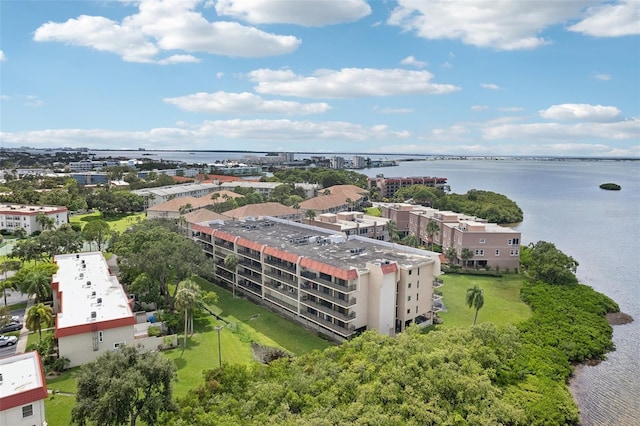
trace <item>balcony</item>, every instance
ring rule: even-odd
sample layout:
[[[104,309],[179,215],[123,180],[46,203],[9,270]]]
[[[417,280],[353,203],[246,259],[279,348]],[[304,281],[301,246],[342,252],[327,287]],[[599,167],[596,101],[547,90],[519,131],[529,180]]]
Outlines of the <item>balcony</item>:
[[[219,252],[224,253],[223,256],[227,256],[229,254],[235,254],[233,247],[226,246],[224,245],[220,245],[216,243],[215,245],[216,249],[216,252],[221,251]]]
[[[443,280],[436,278],[435,278],[433,282],[433,288],[437,288],[443,286]]]
[[[262,272],[262,266],[260,263],[246,260],[242,260],[237,264],[244,266],[244,267],[258,272]]]
[[[271,280],[267,280],[265,283],[268,287],[284,295],[297,301],[298,293],[297,289],[293,288]]]
[[[239,275],[256,283],[261,285],[262,283],[262,277],[260,274],[256,274],[245,271],[239,271],[238,274]]]
[[[280,259],[266,257],[264,260],[264,264],[265,263],[278,268],[285,270],[294,274],[296,273],[296,265],[289,262],[278,260]]]
[[[303,312],[301,309],[300,316],[313,322],[318,324],[324,328],[328,329],[344,337],[347,337],[351,335],[355,332],[355,327],[352,325],[348,325],[345,327],[341,326],[323,318],[317,316],[313,314],[308,312]]]
[[[352,306],[356,304],[356,297],[346,297],[344,300],[338,297],[332,296],[321,291],[317,288],[313,288],[306,284],[301,285],[301,291],[308,293],[341,306],[346,307]]]
[[[244,289],[249,291],[261,297],[262,295],[262,290],[261,286],[246,280],[238,280],[238,285]]]
[[[442,297],[442,293],[434,292],[432,295],[432,300],[435,302],[441,301],[443,296]]]
[[[355,284],[349,285],[345,285],[333,282],[333,281],[322,278],[317,274],[312,272],[306,271],[301,272],[301,276],[306,278],[317,283],[345,293],[355,292],[357,287]]]
[[[239,250],[237,254],[244,257],[249,258],[260,261],[260,253],[247,250]]]
[[[215,239],[215,244],[216,246],[233,252],[234,250],[234,244],[225,240]]]
[[[288,274],[284,273],[278,274],[277,272],[269,271],[264,271],[263,273],[267,276],[279,281],[297,288],[298,286],[297,278]]]
[[[285,301],[277,298],[273,296],[268,293],[265,293],[264,298],[270,302],[280,306],[297,314],[298,313],[298,309],[297,305],[292,304]]]
[[[346,322],[352,321],[356,316],[354,311],[348,314],[345,314],[335,310],[320,303],[310,300],[307,296],[303,296],[300,302],[322,312],[336,318]]]

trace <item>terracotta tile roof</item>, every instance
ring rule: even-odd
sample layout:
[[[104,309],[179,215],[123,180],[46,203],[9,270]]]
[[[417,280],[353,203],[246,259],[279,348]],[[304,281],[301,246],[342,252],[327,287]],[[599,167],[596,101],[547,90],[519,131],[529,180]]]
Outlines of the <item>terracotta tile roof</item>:
[[[207,226],[200,225],[196,224],[195,223],[192,227],[192,231],[199,232],[209,235],[213,235],[214,231],[213,229]]]
[[[228,211],[224,212],[225,215],[234,218],[239,219],[249,217],[259,217],[268,216],[279,217],[295,215],[301,213],[294,208],[275,202],[267,202],[269,203],[250,204]]]
[[[369,195],[369,190],[361,188],[355,185],[335,185],[325,189],[330,190],[330,194],[342,194],[354,201],[358,200]]]
[[[230,218],[222,214],[211,211],[207,209],[198,209],[187,214],[183,215],[184,219],[189,223],[193,224],[198,223],[207,222],[215,220],[227,220]]]
[[[190,177],[176,176],[172,176],[173,180],[177,183],[181,183],[194,182],[195,180],[195,178]]]
[[[239,177],[235,176],[224,175],[210,174],[198,174],[195,179],[199,182],[204,183],[213,183],[214,181],[225,182],[230,182],[234,181],[243,180]]]
[[[210,205],[214,204],[210,197],[205,196],[201,197],[185,196],[187,197],[178,197],[160,204],[154,206],[147,209],[150,211],[179,212],[181,207],[191,203],[192,209],[196,209],[204,207]]]
[[[324,212],[331,209],[342,206],[347,204],[346,200],[351,197],[346,196],[343,194],[331,194],[327,195],[323,195],[312,198],[299,203],[300,209],[303,211],[309,210],[320,211]],[[353,197],[351,200],[354,201]]]

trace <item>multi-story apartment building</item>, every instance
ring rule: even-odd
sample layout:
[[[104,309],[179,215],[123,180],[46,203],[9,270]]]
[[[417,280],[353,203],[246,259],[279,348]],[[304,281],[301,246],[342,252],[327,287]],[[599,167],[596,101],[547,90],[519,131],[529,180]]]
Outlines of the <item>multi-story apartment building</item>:
[[[378,206],[381,212],[381,216],[390,220],[394,221],[397,231],[401,237],[409,235],[411,232],[411,212],[419,212],[426,214],[434,210],[430,208],[406,203],[380,203]]]
[[[326,213],[318,215],[314,220],[312,224],[321,228],[344,233],[348,237],[351,235],[357,235],[362,237],[371,238],[382,241],[390,241],[390,238],[387,225],[390,219],[365,215],[364,213],[352,211],[353,212]]]
[[[212,183],[193,183],[191,184],[170,185],[160,187],[139,189],[131,191],[133,193],[142,196],[145,200],[146,209],[154,206],[176,198],[191,196],[192,197],[200,197],[208,195],[216,191],[220,190],[219,185]]]
[[[221,285],[240,292],[280,313],[339,341],[347,339],[364,330],[373,329],[392,337],[412,323],[431,324],[437,310],[433,287],[439,284],[440,262],[436,253],[411,248],[357,236],[346,237],[343,233],[329,232],[321,228],[273,218],[251,221],[222,221],[205,226],[197,225],[192,226],[192,238],[201,243],[206,255],[213,261],[215,278]],[[229,255],[235,256],[237,264],[234,268],[224,264]]]
[[[520,261],[519,254],[521,233],[510,228],[501,226],[473,216],[453,212],[419,207],[409,213],[410,217],[409,233],[416,236],[425,245],[431,242],[442,246],[443,253],[452,246],[458,254],[456,264],[462,264],[466,262],[466,266],[491,267],[514,271],[518,269]],[[438,231],[429,236],[426,230],[427,223],[431,221],[438,223]],[[471,259],[463,260],[462,255],[463,248],[469,250],[474,254]]]
[[[448,190],[447,178],[441,177],[385,177],[381,175],[379,177],[369,178],[367,179],[369,188],[376,187],[379,189],[379,198],[391,198],[400,189],[414,185],[424,185],[430,187],[434,187],[443,190]]]
[[[335,169],[343,169],[345,166],[345,159],[339,156],[335,156],[330,158],[330,168]]]
[[[0,425],[15,426],[43,426],[47,425],[45,414],[44,400],[48,398],[48,393],[42,363],[38,352],[33,351],[0,359]]]
[[[0,229],[5,229],[11,232],[18,228],[23,228],[30,234],[36,231],[43,231],[42,225],[36,219],[40,213],[51,219],[54,226],[56,228],[68,222],[68,209],[63,206],[40,206],[12,204],[0,204]]]
[[[100,355],[124,345],[133,345],[149,350],[156,350],[164,341],[159,337],[149,337],[147,332],[150,324],[144,314],[139,318],[132,312],[133,298],[126,294],[116,276],[111,275],[108,265],[101,252],[86,252],[85,253],[58,255],[53,258],[59,268],[52,278],[52,284],[55,319],[55,336],[58,340],[58,349],[60,357],[67,357],[70,361],[69,367],[74,367],[94,360]]]

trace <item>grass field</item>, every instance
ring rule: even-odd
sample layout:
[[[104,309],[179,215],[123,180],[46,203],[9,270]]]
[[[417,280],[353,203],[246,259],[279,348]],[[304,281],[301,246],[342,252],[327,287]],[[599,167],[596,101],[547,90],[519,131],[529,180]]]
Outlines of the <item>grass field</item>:
[[[83,226],[87,223],[97,220],[103,220],[107,222],[112,230],[121,233],[132,225],[145,218],[145,213],[140,213],[124,215],[119,215],[103,218],[101,212],[96,212],[87,214],[71,216],[68,220],[72,223],[79,223]]]
[[[478,323],[485,322],[492,322],[498,325],[515,324],[529,318],[531,314],[530,307],[520,300],[520,291],[523,280],[522,275],[506,274],[501,277],[494,277],[452,274],[443,276],[444,286],[439,289],[443,294],[443,301],[447,311],[438,313],[444,323],[438,327],[453,327],[460,326],[467,327],[472,325],[475,312],[474,308],[469,308],[466,304],[466,290],[476,284],[482,288],[484,293],[484,305],[480,310],[478,316]]]

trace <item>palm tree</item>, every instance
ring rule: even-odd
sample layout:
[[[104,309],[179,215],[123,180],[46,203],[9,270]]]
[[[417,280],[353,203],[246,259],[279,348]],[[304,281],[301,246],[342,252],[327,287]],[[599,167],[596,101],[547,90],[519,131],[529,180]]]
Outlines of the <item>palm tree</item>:
[[[399,240],[399,236],[396,222],[390,219],[387,223],[387,228],[390,238],[392,242],[396,242]]]
[[[41,226],[42,230],[50,230],[54,228],[55,226],[55,219],[46,215],[43,213],[38,213],[35,219],[36,223],[37,223]]]
[[[232,271],[234,275],[232,280],[233,284],[232,288],[233,292],[233,296],[235,299],[235,286],[237,279],[236,274],[235,276],[236,271],[236,267],[238,263],[238,261],[237,257],[233,254],[228,254],[225,258],[223,263],[226,268]]]
[[[440,231],[440,228],[438,223],[434,221],[430,220],[427,224],[425,230],[430,243],[430,247],[432,251],[433,249],[433,242],[435,235],[438,235]]]
[[[0,284],[0,288],[3,292],[4,302],[5,306],[7,306],[7,290],[12,290],[16,287],[14,282],[10,280],[7,280],[7,273],[10,271],[15,271],[19,269],[22,263],[18,260],[6,260],[0,265],[0,269],[4,276],[4,280]]]
[[[464,267],[468,267],[468,261],[474,256],[474,252],[471,250],[467,248],[463,248],[461,251],[460,256],[463,262]]]
[[[39,336],[39,340],[42,341],[42,336],[41,332],[43,323],[47,328],[53,325],[54,312],[52,307],[44,305],[43,303],[38,303],[30,308],[27,312],[26,321],[26,325],[29,330],[34,331],[38,330]]]
[[[184,310],[185,318],[184,340],[183,345],[183,350],[186,349],[187,336],[190,330],[193,334],[193,309],[198,305],[202,304],[202,292],[199,286],[191,279],[182,280],[178,285],[178,290],[175,297],[175,307],[179,310]]]
[[[28,273],[24,279],[23,286],[24,292],[30,296],[35,294],[35,303],[37,304],[44,300],[48,299],[51,295],[51,275],[43,271],[34,270]]]
[[[305,216],[309,221],[313,221],[314,220],[316,216],[316,212],[314,210],[308,209],[310,210],[306,210],[305,215]]]
[[[456,250],[455,247],[451,247],[447,248],[444,254],[445,258],[446,258],[449,265],[454,265],[458,255]]]
[[[484,302],[483,289],[476,284],[474,286],[467,289],[466,297],[466,301],[467,305],[471,308],[475,308],[475,315],[473,325],[477,324],[476,323],[479,310],[483,307]]]

